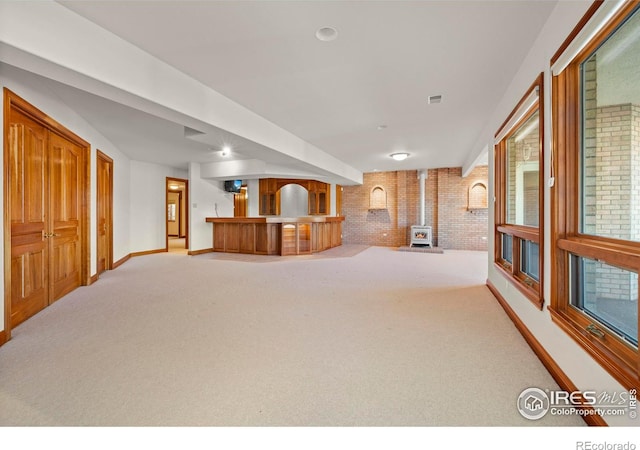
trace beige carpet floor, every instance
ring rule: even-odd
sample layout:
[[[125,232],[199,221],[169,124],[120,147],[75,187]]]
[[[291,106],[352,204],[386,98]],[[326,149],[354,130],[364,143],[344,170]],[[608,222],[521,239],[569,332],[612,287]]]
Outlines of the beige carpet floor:
[[[192,257],[169,253],[133,258],[116,270],[105,273],[93,286],[80,288],[13,330],[13,339],[0,349],[0,425],[194,426],[244,425],[249,426],[479,426],[584,425],[580,418],[547,416],[535,423],[522,418],[516,410],[517,397],[525,387],[558,388],[485,286],[487,255],[482,252],[447,251],[443,254],[408,253],[377,247],[351,249],[343,245],[342,255],[277,259],[268,264],[220,259],[215,253]]]

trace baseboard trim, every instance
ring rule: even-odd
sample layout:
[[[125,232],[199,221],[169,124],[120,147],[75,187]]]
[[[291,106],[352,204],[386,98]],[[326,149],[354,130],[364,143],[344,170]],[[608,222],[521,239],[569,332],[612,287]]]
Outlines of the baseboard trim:
[[[206,248],[208,249],[204,249],[192,251],[188,251],[188,255],[194,256],[197,255],[214,252],[214,249],[212,248]]]
[[[131,254],[128,254],[124,256],[124,257],[117,261],[112,264],[112,270],[117,268],[126,262],[131,258]]]
[[[4,345],[7,341],[7,334],[5,330],[1,330],[3,331],[0,331],[0,346]]]
[[[92,276],[91,276],[90,280],[89,285],[91,285],[99,280],[99,275],[97,273]]]
[[[573,392],[578,390],[576,386],[564,372],[542,345],[525,325],[491,281],[487,279],[486,284],[487,286],[525,340],[560,387],[562,389],[568,392]],[[606,422],[600,415],[591,413],[580,416],[590,426],[609,426]],[[594,408],[587,406],[579,407],[590,411]]]
[[[151,250],[145,251],[137,252],[133,252],[129,255],[132,257],[143,256],[153,254],[168,252],[166,248],[162,248],[160,249]]]

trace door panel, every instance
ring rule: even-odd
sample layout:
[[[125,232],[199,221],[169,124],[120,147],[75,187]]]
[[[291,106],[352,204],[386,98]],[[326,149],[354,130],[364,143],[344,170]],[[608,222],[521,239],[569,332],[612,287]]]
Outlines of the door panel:
[[[81,271],[80,220],[82,209],[79,192],[81,185],[82,149],[70,141],[51,132],[50,137],[49,160],[49,208],[51,221],[50,228],[52,235],[49,240],[53,256],[50,260],[51,287],[53,288],[52,302],[81,285]]]
[[[47,280],[47,272],[48,248],[45,236],[46,232],[44,194],[47,181],[47,130],[43,127],[17,111],[10,111],[9,144],[9,197],[11,212],[11,322],[12,327],[17,325],[47,306],[49,294]]]
[[[16,326],[35,314],[47,306],[47,291],[43,276],[45,264],[44,252],[26,252],[16,257],[12,258],[11,273],[13,280],[20,280],[12,284],[12,312],[11,316],[12,326]]]

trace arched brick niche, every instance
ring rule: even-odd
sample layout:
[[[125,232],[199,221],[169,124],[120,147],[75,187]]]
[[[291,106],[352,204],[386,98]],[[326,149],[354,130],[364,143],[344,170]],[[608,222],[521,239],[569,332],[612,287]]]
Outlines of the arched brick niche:
[[[372,188],[370,192],[370,196],[369,209],[372,210],[387,209],[387,194],[383,186],[377,185]]]
[[[477,181],[470,186],[468,193],[468,209],[471,210],[483,209],[487,209],[488,205],[487,194],[487,187],[484,181]]]

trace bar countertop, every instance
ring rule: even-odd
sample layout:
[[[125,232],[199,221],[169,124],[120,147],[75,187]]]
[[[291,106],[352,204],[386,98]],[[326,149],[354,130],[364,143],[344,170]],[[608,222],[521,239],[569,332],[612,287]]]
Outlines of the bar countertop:
[[[302,223],[325,222],[337,222],[346,220],[344,216],[307,216],[291,218],[287,218],[276,216],[271,216],[267,217],[208,217],[204,220],[209,223]]]

